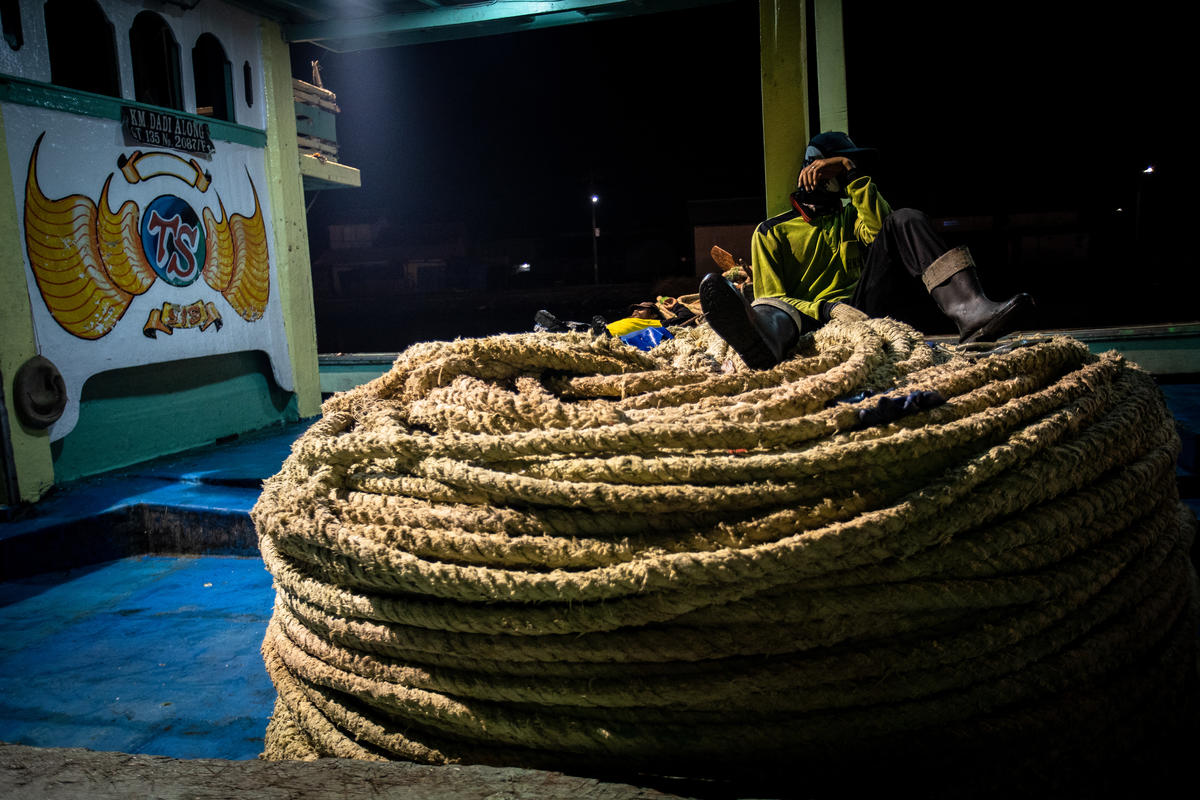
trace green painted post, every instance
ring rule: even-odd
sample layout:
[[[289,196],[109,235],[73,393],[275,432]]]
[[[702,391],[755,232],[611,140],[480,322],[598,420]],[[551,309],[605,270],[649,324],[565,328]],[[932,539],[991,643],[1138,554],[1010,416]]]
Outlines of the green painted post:
[[[13,176],[10,171],[3,117],[0,110],[0,153],[6,154],[0,160],[0,372],[3,376],[4,407],[8,415],[8,427],[20,500],[28,502],[36,501],[54,485],[54,473],[48,432],[26,429],[15,415],[12,391],[12,378],[23,363],[37,352],[23,256],[25,250],[14,194],[11,189]],[[17,498],[8,498],[8,502],[16,502]]]
[[[809,71],[815,69],[820,126],[822,130],[848,130],[848,118],[841,0],[760,0],[760,52],[764,142],[764,160],[767,216],[772,216],[789,210],[788,196],[795,187],[796,178],[803,163],[805,144],[816,131],[810,131]],[[810,2],[813,10],[815,52],[809,52],[809,23],[806,9]]]
[[[842,7],[842,0],[813,0],[817,61],[818,105],[821,131],[833,130],[847,132],[849,128],[846,89],[846,78]]]
[[[274,219],[273,230],[281,299],[299,413],[302,418],[320,414],[320,396],[314,304],[303,187],[300,168],[289,50],[278,25],[263,20],[261,29],[265,91],[267,104],[266,170]]]
[[[803,161],[804,144],[809,137],[808,114],[807,66],[809,58],[807,40],[806,0],[760,0],[760,52],[764,147],[764,160],[767,216],[774,216],[791,208],[788,199]]]

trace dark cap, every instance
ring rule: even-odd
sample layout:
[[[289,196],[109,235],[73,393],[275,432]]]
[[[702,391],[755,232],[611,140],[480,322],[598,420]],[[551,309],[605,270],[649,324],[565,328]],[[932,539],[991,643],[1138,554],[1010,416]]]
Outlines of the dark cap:
[[[877,155],[878,151],[872,148],[859,148],[844,132],[828,131],[815,136],[809,141],[805,156],[805,163],[817,159],[835,156],[845,156],[850,158],[861,157],[872,157]]]

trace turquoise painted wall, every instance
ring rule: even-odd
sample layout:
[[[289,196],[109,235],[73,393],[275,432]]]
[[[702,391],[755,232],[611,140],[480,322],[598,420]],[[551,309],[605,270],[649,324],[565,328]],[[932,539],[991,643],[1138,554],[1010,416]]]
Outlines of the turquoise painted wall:
[[[224,437],[300,419],[295,394],[282,390],[272,379],[269,362],[263,352],[247,351],[109,371],[94,376],[84,386],[79,422],[71,433],[51,445],[56,481],[61,482],[122,467],[211,442]]]

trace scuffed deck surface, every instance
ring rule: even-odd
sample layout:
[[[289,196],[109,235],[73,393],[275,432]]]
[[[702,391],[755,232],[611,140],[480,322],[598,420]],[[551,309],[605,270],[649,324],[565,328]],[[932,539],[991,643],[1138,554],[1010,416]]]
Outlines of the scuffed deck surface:
[[[434,767],[407,763],[373,763],[328,759],[317,762],[234,762],[203,759],[184,761],[159,757],[59,749],[41,749],[0,744],[0,795],[11,800],[73,800],[84,797],[100,800],[149,796],[201,800],[243,797],[270,800],[305,797],[370,798],[404,798],[408,800],[557,800],[670,800],[673,796],[652,789],[540,771],[479,766]]]

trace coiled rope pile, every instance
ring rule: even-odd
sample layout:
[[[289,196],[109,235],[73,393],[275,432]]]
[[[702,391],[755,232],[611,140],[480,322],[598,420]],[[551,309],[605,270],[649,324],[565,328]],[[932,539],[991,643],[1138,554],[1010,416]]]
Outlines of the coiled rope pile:
[[[1195,520],[1179,503],[1173,475],[1179,437],[1151,377],[1114,354],[1096,357],[1067,337],[1032,339],[991,352],[927,345],[917,331],[890,320],[830,324],[803,342],[795,357],[766,372],[747,371],[704,326],[644,354],[617,341],[578,334],[530,334],[414,345],[381,378],[330,400],[252,511],[278,598],[262,651],[278,694],[264,758],[338,757],[702,773],[841,757],[858,752],[1024,741],[1037,748],[1093,744],[1150,709],[1170,708],[1196,673],[1196,588],[1188,556]],[[936,390],[946,404],[865,428],[859,413],[886,395]]]

